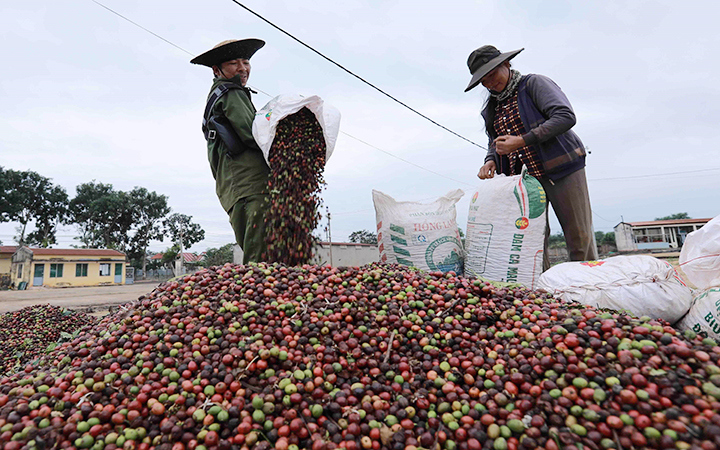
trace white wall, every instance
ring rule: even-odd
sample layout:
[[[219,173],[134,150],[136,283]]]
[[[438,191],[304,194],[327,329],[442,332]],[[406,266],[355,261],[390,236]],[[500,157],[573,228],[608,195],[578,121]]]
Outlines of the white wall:
[[[634,251],[638,249],[638,247],[633,238],[632,226],[628,224],[624,223],[620,223],[614,228],[616,244],[619,251]]]
[[[343,266],[359,266],[379,261],[379,251],[377,245],[337,243],[333,243],[332,248],[332,264],[334,267]],[[313,263],[322,265],[330,263],[330,249],[328,243],[321,243],[320,246],[315,248],[314,253]],[[236,244],[233,248],[233,262],[236,264],[242,264],[243,256],[243,250]]]
[[[379,261],[379,252],[378,245],[348,244],[332,243],[332,266],[336,267],[343,266],[355,267]],[[327,243],[323,243],[318,247],[316,247],[315,252],[314,263],[323,265],[330,263],[330,247]]]

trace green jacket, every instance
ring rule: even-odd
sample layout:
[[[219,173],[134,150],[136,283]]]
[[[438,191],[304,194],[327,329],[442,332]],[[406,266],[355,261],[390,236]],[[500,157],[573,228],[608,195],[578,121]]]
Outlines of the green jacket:
[[[214,107],[213,114],[227,117],[241,140],[245,148],[241,154],[231,157],[227,155],[227,148],[220,138],[207,142],[208,150],[208,156],[213,176],[216,181],[216,192],[223,207],[227,213],[237,201],[251,195],[268,193],[268,178],[270,170],[252,134],[252,125],[256,110],[250,99],[250,92],[245,89],[232,89],[219,100]],[[240,84],[238,76],[230,79],[215,78],[210,93],[221,83],[234,82]]]

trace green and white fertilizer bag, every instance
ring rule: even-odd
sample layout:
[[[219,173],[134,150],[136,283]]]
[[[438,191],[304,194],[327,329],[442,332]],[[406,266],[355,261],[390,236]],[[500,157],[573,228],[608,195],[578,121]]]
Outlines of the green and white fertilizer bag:
[[[470,201],[465,244],[466,253],[464,273],[466,277],[477,277],[502,282],[519,283],[529,288],[534,289],[542,272],[544,242],[546,226],[547,202],[545,192],[538,180],[527,174],[524,169],[521,175],[511,176],[500,175],[482,182]]]
[[[388,195],[376,190],[372,191],[373,199],[376,215],[380,261],[384,263],[396,263],[421,269],[427,271],[433,271],[462,273],[463,251],[456,219],[456,204],[465,193],[458,189],[447,194],[430,203],[398,201]]]
[[[598,308],[628,311],[637,317],[648,316],[654,319],[660,318],[672,324],[681,319],[688,311],[692,303],[692,292],[683,281],[673,266],[666,261],[645,255],[612,256],[606,260],[562,263],[552,267],[540,277],[538,287],[562,299]]]
[[[682,331],[691,330],[703,336],[720,340],[720,287],[716,287],[700,292],[694,299],[693,304],[688,312],[675,326],[677,328]]]

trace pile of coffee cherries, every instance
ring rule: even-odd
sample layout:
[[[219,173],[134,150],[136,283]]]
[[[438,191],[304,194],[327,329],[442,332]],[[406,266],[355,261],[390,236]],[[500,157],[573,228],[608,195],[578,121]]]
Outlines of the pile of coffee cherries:
[[[22,368],[27,363],[36,359],[42,355],[58,341],[63,336],[69,337],[78,330],[96,323],[97,319],[89,315],[64,308],[46,304],[26,307],[17,311],[9,312],[0,316],[0,375],[7,374],[18,368]]]
[[[448,273],[414,271],[401,266],[375,265],[353,268],[262,264],[216,266],[165,284],[54,350],[41,362],[0,381],[0,438],[5,450],[57,448],[150,450],[385,449],[401,450],[609,449],[671,448],[713,450],[720,446],[720,348],[714,341],[681,334],[665,322],[556,301],[545,294],[520,288],[500,287]]]

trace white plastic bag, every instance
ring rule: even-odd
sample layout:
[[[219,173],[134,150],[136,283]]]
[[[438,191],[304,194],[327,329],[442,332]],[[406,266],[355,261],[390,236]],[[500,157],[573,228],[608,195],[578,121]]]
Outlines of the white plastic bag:
[[[456,204],[465,193],[460,189],[450,192],[434,201],[426,204],[416,202],[398,201],[380,191],[372,190],[376,216],[380,261],[416,267],[426,271],[434,271],[462,273],[462,260],[463,252],[456,219]]]
[[[541,275],[538,287],[566,300],[576,301],[585,305],[616,310],[626,310],[639,317],[644,316],[663,319],[674,324],[687,313],[692,303],[692,292],[685,284],[671,264],[665,261],[646,255],[614,256],[605,260],[581,262],[570,262],[556,265]]]
[[[720,340],[720,288],[713,288],[700,292],[695,298],[692,306],[686,315],[674,326],[682,331],[691,330],[703,336]]]
[[[524,171],[521,175],[511,176],[500,175],[482,182],[473,196],[470,203],[466,233],[466,244],[465,277],[480,277],[494,281],[518,283],[534,289],[542,271],[543,253],[546,226],[547,202],[545,193],[539,181]]]
[[[680,266],[690,282],[700,289],[706,289],[712,287],[720,287],[720,216],[713,219],[700,229],[688,234],[682,248],[679,260]]]
[[[253,137],[260,148],[267,163],[269,164],[269,154],[275,135],[278,122],[287,116],[295,113],[306,107],[315,115],[323,132],[326,145],[326,164],[333,152],[339,131],[340,119],[340,112],[317,96],[304,97],[300,95],[279,95],[271,100],[260,110],[256,112],[252,127]]]

